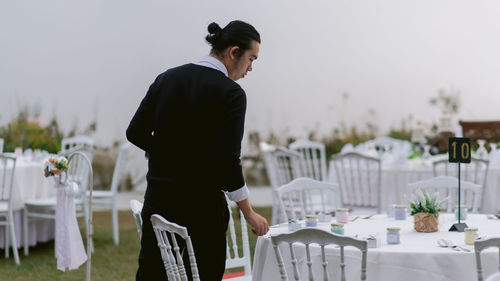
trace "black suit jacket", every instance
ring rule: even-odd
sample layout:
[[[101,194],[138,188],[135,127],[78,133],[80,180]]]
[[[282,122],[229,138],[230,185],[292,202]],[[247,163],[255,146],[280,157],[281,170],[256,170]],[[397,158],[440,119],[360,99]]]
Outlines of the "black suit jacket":
[[[151,86],[130,123],[126,132],[128,140],[149,154],[148,186],[152,184],[160,188],[166,184],[199,186],[199,191],[211,192],[223,189],[229,191],[233,191],[243,186],[244,182],[240,160],[241,142],[243,134],[246,105],[246,95],[241,87],[218,70],[193,64],[186,64],[169,70],[159,75]]]

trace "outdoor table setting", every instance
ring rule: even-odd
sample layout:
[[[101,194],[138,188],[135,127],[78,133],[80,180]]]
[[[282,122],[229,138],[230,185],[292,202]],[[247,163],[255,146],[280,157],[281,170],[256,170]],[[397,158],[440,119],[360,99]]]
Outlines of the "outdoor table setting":
[[[13,207],[17,241],[23,241],[22,236],[23,232],[22,225],[22,210],[24,207],[24,202],[27,200],[51,196],[55,196],[54,180],[45,178],[43,171],[44,162],[50,155],[46,152],[25,150],[25,153],[18,151],[14,153],[4,153],[16,157],[16,164],[12,190],[11,203]],[[54,238],[54,222],[49,220],[38,221],[30,222],[29,242],[30,246],[36,245],[37,242],[45,242]],[[4,231],[0,231],[0,248],[4,248]],[[23,245],[19,243],[19,247]]]
[[[445,213],[439,214],[439,231],[429,233],[417,232],[414,228],[414,219],[404,214],[391,217],[386,214],[382,214],[370,216],[350,216],[339,232],[338,224],[330,222],[319,222],[313,227],[361,239],[367,239],[369,243],[367,270],[368,280],[400,280],[411,281],[416,280],[468,281],[477,279],[475,256],[470,232],[449,232],[449,228],[456,222],[456,214]],[[267,234],[258,238],[254,258],[253,280],[279,280],[280,276],[270,237],[274,235],[291,232],[287,223],[273,226]],[[468,214],[465,223],[473,230],[477,228],[475,239],[482,239],[500,236],[500,220],[497,216],[482,214]],[[346,274],[347,280],[359,280],[361,257],[360,251],[354,248],[346,247],[345,252]],[[332,246],[327,246],[326,253],[331,280],[336,280],[340,277],[339,254],[339,248]],[[496,271],[498,260],[498,250],[490,248],[481,253],[482,263],[484,272],[487,276]],[[304,249],[295,249],[296,257],[301,269],[302,280],[307,280],[307,268]],[[321,251],[317,245],[311,247],[312,260],[321,260]],[[314,270],[318,277],[322,274],[321,262]],[[302,221],[298,221],[300,228],[315,225]],[[281,244],[280,251],[289,252],[287,245]],[[293,276],[291,267],[286,268],[288,275]],[[290,260],[285,260],[284,265],[291,265]],[[465,243],[467,238],[469,245]],[[289,255],[283,255],[289,259]]]

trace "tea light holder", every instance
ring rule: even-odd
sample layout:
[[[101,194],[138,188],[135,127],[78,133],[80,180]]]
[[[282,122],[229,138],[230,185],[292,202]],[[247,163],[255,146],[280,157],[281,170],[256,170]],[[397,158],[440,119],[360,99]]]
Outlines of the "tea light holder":
[[[404,205],[395,205],[394,210],[394,216],[395,220],[405,220],[406,218],[406,206]]]
[[[462,205],[458,206],[458,204],[455,208],[455,218],[458,220],[466,220],[467,215],[468,213],[468,209],[466,205]],[[460,219],[459,216],[459,207],[460,209]]]
[[[344,224],[348,222],[349,209],[337,209],[336,212],[335,216],[338,223],[340,223]]]
[[[316,227],[318,222],[318,216],[316,215],[306,215],[306,227]]]
[[[388,228],[387,229],[387,243],[390,244],[400,244],[400,232],[399,234],[400,228],[398,227],[390,227]]]
[[[473,245],[475,240],[476,235],[477,237],[478,228],[465,228],[464,231],[464,240],[465,244],[469,245]]]
[[[290,219],[288,222],[288,230],[290,231],[294,231],[298,230],[302,228],[302,225],[298,221],[294,219]]]
[[[332,223],[331,226],[331,232],[334,233],[341,235],[344,235],[344,224],[340,223]]]

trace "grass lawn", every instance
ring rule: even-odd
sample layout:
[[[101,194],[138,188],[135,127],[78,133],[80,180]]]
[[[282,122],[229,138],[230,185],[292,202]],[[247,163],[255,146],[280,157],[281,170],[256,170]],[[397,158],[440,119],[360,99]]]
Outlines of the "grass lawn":
[[[94,233],[95,252],[92,256],[92,280],[104,280],[108,281],[129,280],[135,280],[135,275],[137,268],[137,259],[140,248],[139,238],[134,220],[131,211],[119,211],[120,241],[120,246],[115,246],[112,240],[110,212],[94,212]],[[12,254],[8,260],[0,256],[0,280],[18,281],[34,280],[32,281],[59,280],[85,280],[85,276],[86,264],[83,264],[78,270],[63,272],[56,269],[56,260],[54,254],[54,241],[46,243],[40,243],[35,247],[31,247],[29,256],[24,256],[21,248],[19,252],[21,264],[16,267]],[[266,217],[270,222],[271,211],[270,207],[259,208],[255,206],[255,210]],[[257,238],[248,228],[252,259]],[[235,217],[236,228],[239,229],[239,220]],[[0,253],[3,257],[3,248]],[[79,225],[84,226],[81,221]],[[234,216],[238,212],[233,212]],[[81,229],[83,234],[83,226]]]

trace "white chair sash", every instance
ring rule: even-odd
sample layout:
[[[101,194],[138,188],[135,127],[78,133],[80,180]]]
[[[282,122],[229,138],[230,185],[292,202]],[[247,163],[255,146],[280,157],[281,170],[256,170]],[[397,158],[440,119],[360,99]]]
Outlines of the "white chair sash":
[[[57,268],[62,271],[65,271],[67,267],[70,270],[76,269],[87,260],[87,257],[80,232],[76,216],[74,197],[78,194],[78,185],[74,182],[67,182],[56,183],[57,191],[56,220],[56,229],[55,238],[56,248]]]

